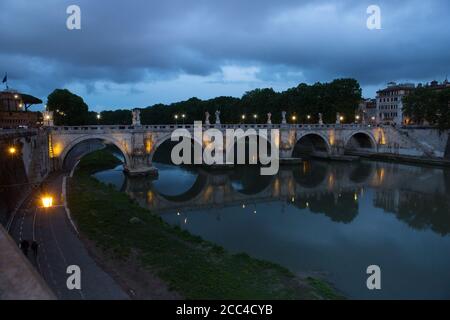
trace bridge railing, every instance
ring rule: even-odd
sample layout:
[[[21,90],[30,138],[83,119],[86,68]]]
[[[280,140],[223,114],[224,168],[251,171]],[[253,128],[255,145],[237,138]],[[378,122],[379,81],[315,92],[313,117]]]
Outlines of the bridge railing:
[[[103,125],[81,126],[58,126],[50,127],[51,131],[62,132],[71,132],[75,133],[88,132],[97,132],[128,131],[140,130],[149,131],[170,131],[183,128],[190,130],[194,129],[194,124],[170,124],[168,125],[144,125],[140,126],[126,125]],[[216,124],[207,125],[203,124],[204,129],[214,128],[222,130],[231,129],[291,129],[313,130],[334,129],[359,129],[364,128],[366,129],[371,127],[371,125],[361,124]]]

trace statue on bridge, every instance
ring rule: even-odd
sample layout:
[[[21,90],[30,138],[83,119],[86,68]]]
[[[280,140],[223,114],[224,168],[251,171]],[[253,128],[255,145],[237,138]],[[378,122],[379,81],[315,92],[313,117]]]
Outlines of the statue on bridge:
[[[323,114],[321,113],[317,114],[319,115],[319,125],[323,125]]]
[[[210,125],[210,119],[209,121],[210,115],[208,111],[206,111],[205,114],[205,123],[206,125]]]
[[[287,124],[286,116],[287,112],[286,111],[282,111],[282,124]]]
[[[272,119],[271,121],[272,114],[269,112],[267,115],[267,124],[272,124]]]
[[[218,109],[215,113],[215,121],[216,119],[215,123],[218,125],[222,124],[221,123],[220,118],[220,112]]]
[[[132,125],[135,126],[141,126],[140,111],[140,109],[133,109],[132,112]]]

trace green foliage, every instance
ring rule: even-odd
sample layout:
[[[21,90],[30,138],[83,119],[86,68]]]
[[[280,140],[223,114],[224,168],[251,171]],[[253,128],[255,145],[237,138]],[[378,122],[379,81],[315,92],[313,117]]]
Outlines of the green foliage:
[[[421,124],[425,121],[432,125],[436,125],[441,129],[446,129],[450,128],[450,87],[442,90],[431,90],[430,88],[424,87],[422,88],[418,88],[412,93],[404,98],[403,103],[404,105],[403,110],[404,114],[411,118],[412,122],[416,124]]]
[[[274,123],[281,123],[281,111],[288,111],[288,118],[295,114],[298,122],[310,122],[317,123],[319,113],[323,113],[324,122],[335,123],[336,112],[342,113],[347,120],[352,120],[361,98],[361,89],[358,82],[353,79],[337,79],[329,83],[317,83],[313,85],[302,84],[282,92],[276,92],[271,88],[255,89],[247,92],[240,98],[222,96],[206,100],[201,100],[195,97],[189,99],[185,101],[173,103],[169,105],[157,104],[141,109],[141,124],[149,124],[192,123],[197,120],[204,120],[206,111],[212,116],[210,120],[214,122],[214,114],[217,110],[221,111],[221,117],[222,123],[239,123],[243,122],[252,123],[265,123],[267,119],[267,113],[271,112]],[[88,107],[81,98],[65,90],[57,89],[48,97],[48,105],[50,110],[58,110],[64,112],[65,116],[55,113],[55,120],[57,125],[83,125],[88,124],[93,125],[97,124],[104,125],[131,125],[131,110],[102,111],[100,120],[96,118],[97,113],[88,111]],[[247,115],[245,122],[240,118],[243,114]],[[253,114],[258,114],[258,119],[254,119]],[[186,115],[185,119],[181,118],[182,113]],[[173,117],[179,115],[178,121]],[[306,119],[307,115],[311,116],[310,120]]]
[[[102,149],[89,154],[83,157],[78,166],[77,169],[90,174],[100,171],[114,168],[122,162],[118,158],[114,156],[111,152],[106,149]]]
[[[336,112],[342,113],[346,119],[352,119],[361,99],[361,89],[358,82],[353,79],[337,79],[329,83],[317,83],[313,85],[308,85],[303,83],[298,86],[279,93],[270,88],[258,89],[246,92],[241,99],[230,97],[220,97],[203,101],[194,97],[186,101],[166,105],[159,104],[142,109],[141,116],[142,124],[158,124],[175,123],[174,115],[187,114],[186,122],[191,123],[195,120],[204,120],[206,110],[211,114],[213,120],[215,111],[220,109],[222,123],[242,123],[241,115],[246,114],[246,122],[251,123],[255,121],[252,114],[258,114],[257,123],[265,123],[267,119],[266,114],[272,112],[274,122],[281,122],[281,111],[287,111],[289,116],[296,114],[299,122],[306,122],[307,115],[311,115],[311,122],[318,122],[318,113],[322,113],[324,121],[334,123],[336,118]],[[183,120],[179,119],[178,124]]]
[[[82,98],[72,93],[66,89],[56,89],[48,96],[48,100],[47,105],[49,111],[54,111],[54,120],[56,125],[84,125],[88,124],[89,120],[89,116],[88,107]]]

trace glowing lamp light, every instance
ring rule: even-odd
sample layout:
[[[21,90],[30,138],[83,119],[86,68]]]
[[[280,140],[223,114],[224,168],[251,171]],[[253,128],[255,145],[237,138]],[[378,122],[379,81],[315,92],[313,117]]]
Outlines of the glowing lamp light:
[[[257,114],[254,114],[254,115],[255,120],[258,116]]]
[[[182,114],[182,115],[183,120],[186,116],[185,114]]]
[[[13,155],[17,153],[17,149],[14,147],[10,147],[8,150],[9,154]]]
[[[245,120],[247,118],[245,117],[247,116],[243,115],[241,116],[242,120]]]
[[[339,119],[341,120],[339,121],[341,121],[345,120],[344,119],[343,115],[342,117],[341,115]]]
[[[47,196],[43,196],[41,200],[42,204],[43,207],[45,208],[49,208],[53,206],[53,197],[46,195]]]
[[[174,118],[177,119],[178,119],[178,115],[175,115]]]
[[[292,116],[292,120],[295,121],[296,120],[296,116]]]
[[[307,115],[307,119],[310,120],[311,118],[311,116],[309,115]]]
[[[101,115],[99,112],[96,116],[99,121],[101,119]]]

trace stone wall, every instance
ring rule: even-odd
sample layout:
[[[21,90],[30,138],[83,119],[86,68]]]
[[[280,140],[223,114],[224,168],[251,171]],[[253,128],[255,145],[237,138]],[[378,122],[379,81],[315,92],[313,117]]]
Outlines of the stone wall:
[[[436,156],[440,157],[444,157],[445,152],[447,147],[448,147],[450,130],[441,131],[437,129],[425,128],[403,128],[399,129],[406,134],[412,139],[416,141],[423,146],[430,149],[434,150]]]

